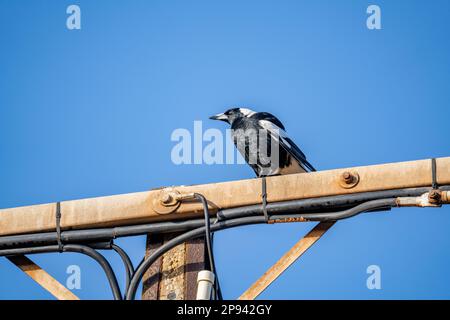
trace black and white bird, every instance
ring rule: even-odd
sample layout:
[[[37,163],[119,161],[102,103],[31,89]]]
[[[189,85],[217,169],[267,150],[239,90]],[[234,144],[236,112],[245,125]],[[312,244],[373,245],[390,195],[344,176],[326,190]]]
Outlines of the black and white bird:
[[[210,119],[223,121],[231,124],[231,136],[235,145],[245,160],[252,168],[258,177],[287,174],[312,171],[316,171],[314,167],[308,162],[305,155],[295,143],[287,136],[283,124],[272,114],[265,112],[256,112],[247,108],[232,108],[223,113],[212,116]]]

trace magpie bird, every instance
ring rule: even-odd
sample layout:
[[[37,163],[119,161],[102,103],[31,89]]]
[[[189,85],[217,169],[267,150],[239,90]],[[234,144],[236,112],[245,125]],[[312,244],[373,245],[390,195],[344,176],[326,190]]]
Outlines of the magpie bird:
[[[247,108],[233,108],[222,113],[210,117],[210,119],[224,121],[231,125],[231,136],[235,145],[245,160],[252,168],[258,177],[288,174],[301,172],[316,171],[314,167],[308,162],[305,155],[300,149],[287,135],[284,127],[280,120],[273,115],[267,112],[256,112]]]

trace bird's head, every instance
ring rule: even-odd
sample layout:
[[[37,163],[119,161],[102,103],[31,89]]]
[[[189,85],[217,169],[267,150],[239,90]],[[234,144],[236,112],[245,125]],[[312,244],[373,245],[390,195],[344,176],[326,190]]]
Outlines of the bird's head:
[[[254,114],[256,113],[256,112],[247,108],[233,108],[224,112],[210,117],[210,119],[223,121],[229,123],[230,125],[237,119],[244,117],[249,117]]]

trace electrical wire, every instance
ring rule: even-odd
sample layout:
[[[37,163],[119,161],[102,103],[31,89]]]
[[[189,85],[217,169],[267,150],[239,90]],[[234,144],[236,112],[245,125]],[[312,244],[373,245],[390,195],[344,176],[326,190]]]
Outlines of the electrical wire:
[[[86,245],[74,244],[64,244],[62,248],[56,245],[37,247],[25,248],[2,250],[3,255],[8,256],[13,255],[28,254],[51,253],[61,252],[61,248],[63,252],[71,252],[80,253],[88,256],[95,260],[102,268],[108,280],[113,296],[115,300],[122,300],[122,295],[114,272],[111,266],[105,257],[94,249],[93,247],[100,249],[111,249],[110,243],[101,244],[91,247]]]
[[[184,242],[197,237],[205,232],[206,227],[205,226],[186,232],[177,237],[174,238],[164,244],[157,249],[146,259],[142,260],[142,261],[137,268],[130,282],[126,295],[126,300],[132,300],[135,298],[137,287],[143,276],[143,275],[154,262],[162,255],[174,247]],[[344,219],[350,216],[354,216],[360,213],[376,210],[378,208],[384,209],[389,206],[396,206],[395,199],[379,199],[368,203],[364,203],[353,208],[337,213],[327,215],[327,219],[335,218],[334,219],[339,221],[341,215]],[[253,216],[251,217],[245,217],[220,221],[210,226],[211,231],[213,232],[239,226],[254,224],[259,224],[266,223],[264,216]],[[293,216],[301,217],[301,215],[290,215]]]
[[[126,279],[125,286],[125,293],[127,289],[128,289],[130,280],[134,272],[134,268],[131,260],[127,253],[119,246],[113,243],[112,245],[111,243],[111,248],[119,255],[122,260],[125,267],[125,275]]]
[[[212,243],[212,234],[210,228],[210,215],[207,200],[203,195],[198,193],[194,193],[194,197],[201,202],[203,206],[205,225],[205,237],[207,250],[209,261],[210,271],[214,274],[215,278],[214,286],[215,286],[214,294],[216,299],[222,300],[222,296],[219,284],[218,277],[216,269],[214,257]]]
[[[200,236],[205,233],[205,227],[204,226],[188,231],[170,240],[159,247],[149,256],[145,259],[143,259],[136,269],[129,286],[126,296],[126,300],[133,300],[136,294],[137,288],[144,274],[153,263],[162,255],[176,246],[182,243]],[[265,219],[262,215],[257,217],[246,217],[218,222],[217,224],[211,225],[211,231],[216,231],[230,228],[240,226],[261,223],[265,223]]]

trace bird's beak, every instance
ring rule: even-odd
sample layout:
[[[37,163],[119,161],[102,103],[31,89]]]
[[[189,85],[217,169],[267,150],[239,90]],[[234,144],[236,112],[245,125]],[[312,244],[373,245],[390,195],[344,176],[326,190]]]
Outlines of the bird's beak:
[[[228,121],[228,119],[227,115],[223,114],[225,113],[221,113],[210,117],[210,119],[215,120]]]

